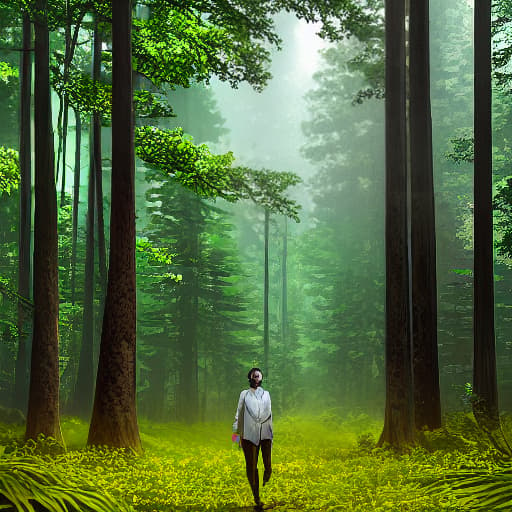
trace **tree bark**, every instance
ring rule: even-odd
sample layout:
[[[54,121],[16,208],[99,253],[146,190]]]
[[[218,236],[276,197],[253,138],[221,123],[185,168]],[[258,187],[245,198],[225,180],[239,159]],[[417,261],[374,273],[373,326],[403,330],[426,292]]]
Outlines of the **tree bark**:
[[[69,116],[69,102],[66,96],[63,102],[63,108],[64,110],[63,115],[62,138],[62,169],[61,186],[60,203],[60,207],[66,206],[66,195],[65,191],[66,187],[66,163],[67,141],[68,122]]]
[[[19,235],[18,286],[18,293],[28,299],[30,295],[30,258],[31,236],[31,137],[31,87],[32,65],[31,52],[32,36],[31,32],[32,28],[31,22],[28,14],[23,14],[23,51],[21,55],[20,74],[20,208]],[[26,323],[30,320],[24,307],[19,303],[18,308],[18,347],[15,371],[15,389],[13,406],[26,412],[28,393],[28,367],[27,344],[28,331]]]
[[[74,110],[75,120],[75,154],[74,175],[73,196],[72,219],[72,246],[71,269],[71,300],[73,305],[75,304],[76,296],[76,275],[77,253],[78,218],[79,206],[81,167],[81,131],[82,129],[80,113],[78,110]]]
[[[263,342],[264,348],[264,367],[263,372],[268,381],[269,371],[269,224],[270,214],[268,208],[265,209],[264,226],[264,309],[264,338]]]
[[[34,322],[29,396],[25,439],[35,438],[41,433],[62,441],[59,417],[59,363],[58,320],[59,297],[58,282],[57,204],[55,183],[49,71],[49,34],[47,22],[47,0],[38,0],[36,4],[38,12],[43,14],[38,16],[35,22],[35,207],[34,252]]]
[[[62,121],[62,125],[60,135],[61,143],[59,143],[59,152],[62,147],[62,169],[61,186],[60,207],[65,206],[66,170],[67,135],[69,112],[69,103],[66,90],[64,90],[61,100],[61,104],[63,112]],[[64,74],[63,72],[64,83],[66,83],[68,78],[70,62],[71,62],[71,21],[69,13],[66,11],[65,43]]]
[[[102,445],[130,448],[140,453],[141,445],[136,412],[136,293],[135,250],[134,131],[131,41],[131,1],[113,0],[112,9],[113,69],[112,102],[112,178],[110,236],[110,252],[107,289],[94,404],[87,445]]]
[[[410,310],[407,210],[407,165],[406,114],[405,47],[405,6],[403,0],[386,0],[386,106],[386,217],[385,221],[386,233],[386,401],[384,427],[378,445],[387,443],[398,449],[414,441],[413,415]]]
[[[93,147],[95,174],[97,225],[98,239],[98,261],[100,278],[101,298],[100,304],[103,306],[106,289],[107,278],[106,249],[104,221],[103,196],[102,150],[101,137],[101,114],[96,111],[93,114]],[[96,17],[94,31],[93,78],[96,84],[100,79],[101,71],[102,39],[98,26],[98,20]]]
[[[95,201],[95,161],[92,153],[90,153],[90,160],[88,186],[88,195],[86,225],[86,249],[85,272],[84,297],[82,332],[82,338],[76,379],[73,397],[71,405],[73,413],[89,420],[93,399],[94,377],[93,351],[94,343],[94,254],[94,223]],[[91,118],[90,139],[92,141],[93,123]]]
[[[417,0],[410,3],[409,44],[410,130],[411,178],[411,231],[413,358],[415,423],[417,429],[427,428],[432,430],[441,427],[441,413],[438,364],[437,323],[436,247],[432,150],[432,134],[430,92],[429,49],[429,0]]]
[[[491,86],[491,0],[480,0],[475,2],[474,71],[474,123],[475,137],[474,160],[474,385],[473,390],[477,397],[477,407],[473,407],[477,421],[494,423],[499,422],[495,343],[494,308],[493,238],[492,185],[492,143],[491,110],[492,101]]]

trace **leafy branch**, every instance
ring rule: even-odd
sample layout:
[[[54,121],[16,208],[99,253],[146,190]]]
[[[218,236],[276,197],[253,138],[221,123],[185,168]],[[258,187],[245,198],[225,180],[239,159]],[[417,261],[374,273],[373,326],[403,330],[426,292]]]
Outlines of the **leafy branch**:
[[[300,178],[293,173],[251,169],[247,167],[233,167],[234,158],[231,152],[221,155],[213,155],[205,144],[195,145],[191,137],[184,134],[183,129],[165,130],[149,126],[136,128],[135,140],[137,156],[147,163],[154,166],[183,185],[201,196],[211,198],[221,197],[231,202],[248,199],[276,213],[280,213],[299,221],[298,214],[300,207],[296,202],[285,197],[283,193],[287,188],[300,182]]]
[[[12,149],[0,146],[0,194],[3,193],[9,194],[17,189],[20,181],[19,168],[19,157],[18,152]]]

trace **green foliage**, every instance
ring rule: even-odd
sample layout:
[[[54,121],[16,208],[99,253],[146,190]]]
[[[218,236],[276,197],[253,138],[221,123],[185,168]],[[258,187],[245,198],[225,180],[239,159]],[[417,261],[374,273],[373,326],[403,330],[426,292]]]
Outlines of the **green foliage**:
[[[446,474],[443,478],[426,489],[436,495],[456,497],[461,505],[466,506],[472,510],[496,511],[501,510],[510,510],[512,506],[512,463],[497,463],[488,469],[463,469]]]
[[[479,430],[463,415],[448,417],[443,432],[436,434],[439,439],[445,435],[444,447],[433,452],[418,447],[403,455],[376,448],[372,442],[379,434],[382,423],[361,415],[341,417],[327,411],[318,418],[301,415],[277,418],[274,423],[273,474],[268,484],[261,490],[263,502],[273,506],[276,512],[294,510],[317,511],[340,510],[348,512],[432,512],[469,510],[459,500],[463,492],[462,488],[451,493],[445,486],[456,486],[456,475],[463,475],[466,489],[475,491],[475,496],[484,500],[493,496],[484,494],[485,488],[470,479],[479,476],[494,475],[498,484],[493,488],[509,498],[510,468],[497,462],[496,455],[482,440],[477,446],[465,441],[454,441],[457,436],[473,442]],[[104,510],[124,510],[124,503],[129,503],[135,511],[146,512],[180,510],[237,510],[251,505],[252,497],[246,478],[243,454],[230,440],[230,418],[224,422],[189,425],[174,423],[160,424],[141,420],[141,435],[145,451],[144,455],[139,457],[121,450],[93,449],[71,451],[53,458],[16,454],[0,458],[0,464],[10,460],[37,464],[33,472],[31,464],[28,473],[38,479],[41,473],[49,480],[60,479],[63,489],[75,488],[73,496],[77,501],[83,491],[99,493],[118,505],[116,509],[105,506]],[[85,423],[65,418],[63,422],[64,438],[81,434],[83,443],[87,432]],[[485,510],[494,510],[472,501],[471,507],[478,505]],[[41,483],[40,492],[48,491]]]
[[[131,510],[121,502],[117,502],[108,494],[103,491],[94,490],[91,482],[85,479],[77,478],[71,480],[69,475],[50,462],[40,457],[20,456],[0,457],[0,508],[20,512],[34,512],[39,509],[34,507],[36,503],[45,509],[54,512],[83,511],[100,512],[127,511]]]
[[[66,95],[70,106],[84,113],[100,112],[103,116],[110,116],[111,112],[112,94],[112,89],[111,85],[102,82],[94,81],[91,77],[77,69],[69,69],[67,79],[65,82],[63,73],[59,65],[53,65],[51,68],[51,83],[54,89],[59,96]]]
[[[2,126],[0,129],[0,136],[1,144],[7,147],[17,147],[19,142],[18,137],[17,128],[19,120],[19,85],[17,63],[18,65],[16,52],[6,52],[3,58],[7,61],[0,61],[0,110],[2,113]],[[13,40],[15,35],[10,27],[4,27],[5,16],[9,19],[4,10],[0,8],[0,16],[2,19],[0,22],[0,46],[5,46],[9,47],[13,44],[17,44]],[[0,166],[2,166],[1,160],[5,159],[3,154],[0,157]],[[2,190],[2,183],[0,180],[0,194]],[[3,171],[0,167],[0,176]]]
[[[270,61],[270,46],[280,46],[280,38],[275,32],[273,16],[283,9],[309,22],[322,22],[320,34],[327,39],[336,40],[352,34],[362,37],[375,23],[375,0],[369,0],[362,3],[349,0],[300,0],[268,0],[256,2],[252,0],[240,0],[235,4],[213,2],[209,0],[191,0],[186,2],[145,0],[144,4],[151,7],[152,15],[149,20],[137,20],[134,35],[134,51],[137,69],[155,83],[166,82],[188,86],[193,81],[207,80],[214,74],[234,87],[244,81],[250,84],[257,90],[261,90],[270,78],[267,68]]]
[[[1,276],[0,277],[0,294],[7,298],[11,301],[23,305],[26,309],[31,310],[33,309],[33,302],[22,296],[18,294],[11,282],[7,279]]]
[[[451,269],[452,272],[458,275],[467,276],[471,276],[473,275],[473,271],[470,269]]]
[[[474,138],[467,136],[462,136],[460,137],[455,137],[450,140],[452,147],[451,151],[446,153],[446,157],[457,163],[466,162],[473,162],[474,158]]]
[[[250,199],[259,205],[269,210],[273,213],[281,214],[289,217],[299,222],[298,214],[300,207],[295,201],[287,198],[283,194],[288,188],[299,184],[302,180],[296,174],[291,172],[264,170],[255,170],[245,167],[236,167],[237,174],[241,177],[236,177],[235,182],[241,199]]]
[[[163,96],[144,90],[136,90],[134,93],[134,107],[138,118],[152,118],[175,117],[172,107],[167,103]]]
[[[170,130],[163,130],[153,126],[137,127],[135,134],[136,153],[143,161],[154,166],[173,178],[179,183],[203,197],[215,198],[220,197],[232,202],[244,199],[250,199],[271,211],[284,214],[298,221],[298,213],[299,207],[295,201],[286,198],[283,193],[288,187],[297,184],[300,180],[295,174],[287,172],[259,171],[243,167],[233,167],[234,156],[231,152],[221,155],[213,155],[205,144],[195,145],[191,137],[185,134],[181,128]]]
[[[223,155],[213,155],[205,144],[194,145],[191,137],[184,134],[182,129],[164,130],[149,126],[137,127],[135,134],[136,153],[143,161],[158,168],[181,184],[201,195],[208,197],[220,196],[230,200],[236,200],[235,191],[230,190],[231,181],[228,173],[233,161],[233,153],[227,153]]]
[[[170,252],[168,248],[158,247],[153,246],[148,240],[147,238],[141,237],[137,237],[136,244],[137,253],[144,256],[146,261],[146,266],[154,264],[158,266],[157,268],[161,270],[162,265],[167,266],[171,265],[173,261],[172,261],[175,254]],[[159,271],[157,275],[160,278],[169,278],[177,282],[182,280],[181,274],[175,274],[171,272],[163,272]],[[140,262],[137,267],[140,268],[143,264]]]
[[[158,86],[164,82],[185,87],[189,87],[192,81],[203,81],[208,79],[214,69],[220,66],[223,53],[229,55],[230,51],[228,47],[229,39],[225,31],[202,21],[197,15],[186,10],[171,10],[163,2],[154,5],[151,17],[147,20],[139,19],[134,19],[133,48],[134,68]]]
[[[163,251],[161,260],[148,259],[145,253],[138,253],[138,325],[140,384],[138,392],[139,410],[144,416],[154,419],[197,417],[199,410],[197,397],[203,394],[205,406],[204,414],[219,414],[219,394],[225,395],[238,377],[232,370],[240,355],[250,352],[252,348],[242,346],[254,325],[248,322],[245,307],[247,300],[237,256],[237,249],[229,216],[214,203],[200,198],[189,190],[169,179],[157,170],[148,170],[146,177],[153,187],[146,191],[146,204],[149,221],[143,232],[154,250]],[[199,387],[197,391],[184,383],[190,374],[190,364],[197,366]],[[179,287],[167,277],[171,273],[183,276]],[[173,252],[172,263],[168,264],[165,256],[171,246]],[[202,384],[211,380],[212,370],[215,374],[216,387]]]
[[[6,447],[4,453],[21,456],[45,456],[54,457],[65,453],[65,447],[53,437],[48,437],[40,433],[36,439],[29,439],[25,441],[18,439],[15,440]]]
[[[111,114],[112,104],[112,88],[111,84],[93,80],[90,76],[76,69],[69,70],[66,82],[60,66],[54,65],[52,69],[51,79],[54,90],[61,96],[65,94],[71,107],[88,114],[98,112],[108,120]],[[145,118],[170,117],[174,116],[173,110],[161,95],[144,90],[135,90],[133,95],[134,107],[138,117]]]
[[[19,157],[18,152],[12,149],[0,146],[0,193],[10,194],[18,188],[20,178],[19,171]]]
[[[7,84],[7,83],[11,82],[9,81],[14,78],[18,78],[19,74],[18,70],[7,63],[5,62],[0,62],[0,80]]]
[[[496,242],[497,250],[499,254],[508,258],[512,258],[512,229],[510,221],[512,217],[512,177],[507,177],[499,182],[497,185],[497,192],[494,198],[494,208],[496,212],[496,225],[500,233],[500,236]]]
[[[303,154],[315,167],[316,173],[311,182],[315,224],[302,237],[295,250],[300,256],[298,262],[302,269],[299,278],[306,303],[300,321],[301,336],[297,353],[300,363],[306,370],[307,392],[315,391],[317,400],[329,406],[344,404],[349,407],[359,403],[376,403],[382,395],[384,320],[383,308],[384,298],[383,237],[382,213],[384,209],[383,199],[384,153],[383,103],[370,99],[357,106],[353,104],[354,94],[368,83],[362,73],[351,71],[348,63],[360,49],[357,43],[352,45],[340,44],[322,51],[322,66],[314,76],[317,87],[308,92],[307,97],[310,119],[302,125],[308,142],[301,148]]]
[[[509,91],[512,78],[510,71],[510,62],[512,58],[512,45],[510,45],[510,29],[512,21],[512,4],[510,0],[503,0],[499,2],[494,2],[492,6],[493,12],[493,19],[492,28],[494,44],[492,57],[493,71],[493,77],[496,84],[504,90]]]

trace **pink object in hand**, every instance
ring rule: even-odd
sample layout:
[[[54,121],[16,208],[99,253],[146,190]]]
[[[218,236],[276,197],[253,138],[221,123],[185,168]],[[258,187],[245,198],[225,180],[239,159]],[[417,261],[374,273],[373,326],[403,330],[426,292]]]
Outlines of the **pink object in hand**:
[[[239,434],[235,433],[233,433],[231,438],[233,442],[238,443],[240,438]]]

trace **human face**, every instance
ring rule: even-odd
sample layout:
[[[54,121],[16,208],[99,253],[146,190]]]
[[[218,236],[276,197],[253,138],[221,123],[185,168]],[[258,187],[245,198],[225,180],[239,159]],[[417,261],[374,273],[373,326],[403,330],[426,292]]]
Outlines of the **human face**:
[[[256,370],[252,373],[251,378],[256,384],[256,388],[257,387],[261,385],[262,377],[262,373]]]

